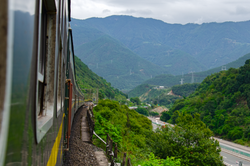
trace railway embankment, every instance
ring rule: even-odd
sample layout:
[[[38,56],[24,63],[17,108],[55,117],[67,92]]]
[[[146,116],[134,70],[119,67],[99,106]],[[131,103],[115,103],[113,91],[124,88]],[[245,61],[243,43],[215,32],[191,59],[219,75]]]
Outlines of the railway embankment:
[[[71,132],[70,143],[69,141],[70,146],[68,147],[70,147],[69,151],[66,152],[64,158],[64,166],[80,165],[89,166],[98,166],[101,160],[102,163],[105,162],[106,156],[105,156],[100,159],[100,155],[95,155],[103,152],[103,150],[102,149],[97,147],[92,144],[89,137],[90,137],[87,121],[85,120],[87,116],[87,107],[81,107],[76,114],[73,123]],[[86,134],[80,132],[83,125],[85,128]],[[84,142],[83,137],[85,140]]]

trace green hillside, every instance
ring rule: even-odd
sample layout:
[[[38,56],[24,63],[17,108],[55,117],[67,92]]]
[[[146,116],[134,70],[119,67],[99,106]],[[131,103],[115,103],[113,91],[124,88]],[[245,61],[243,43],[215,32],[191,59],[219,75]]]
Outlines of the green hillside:
[[[171,88],[173,93],[176,95],[186,97],[193,93],[197,88],[200,84],[199,83],[195,83],[189,84],[185,83],[187,84],[177,85],[175,85]]]
[[[143,82],[143,84],[146,84],[162,86],[171,87],[175,85],[180,84],[181,76],[176,76],[169,74],[162,74],[150,79]]]
[[[147,92],[155,86],[147,84],[146,84],[143,84],[139,85],[132,90],[128,92],[128,94],[129,98],[134,97],[138,97]]]
[[[100,99],[105,98],[109,98],[117,100],[122,100],[126,99],[127,95],[116,89],[110,86],[112,85],[104,79],[93,72],[77,57],[75,55],[75,69],[77,82],[79,86],[80,89],[87,93],[86,90],[87,89],[94,89],[94,90],[98,89],[99,93],[99,97]]]
[[[129,109],[126,105],[121,105],[117,102],[102,99],[94,109],[95,131],[103,140],[107,140],[107,132],[117,146],[118,148],[118,158],[116,161],[120,163],[122,162],[123,152],[127,153],[127,157],[131,159],[131,165],[154,166],[175,166],[186,165],[190,166],[203,165],[213,165],[222,166],[222,157],[220,157],[220,149],[218,141],[211,139],[212,133],[200,119],[198,116],[193,117],[191,116],[182,116],[178,118],[178,125],[170,129],[167,127],[153,131],[151,121],[146,117],[138,113],[134,110]],[[93,136],[93,143],[104,150],[106,149],[106,145],[95,136]]]
[[[93,71],[104,78],[109,82],[111,82],[112,86],[121,90],[128,90],[133,88],[140,84],[144,81],[150,78],[160,74],[166,72],[164,69],[143,59],[121,44],[117,41],[106,35],[102,35],[101,37],[91,42],[86,43],[81,45],[77,47],[75,52],[78,57]]]
[[[173,106],[168,113],[161,117],[162,120],[169,120],[171,115],[170,123],[175,123],[176,118],[180,115],[180,112],[192,114],[199,113],[202,120],[214,133],[217,136],[243,144],[247,144],[250,145],[250,109],[249,111],[250,103],[250,64],[250,60],[245,61],[245,65],[237,69],[232,68],[227,71],[222,71],[218,73],[208,76],[200,85],[193,94],[188,97],[184,99],[178,100]]]

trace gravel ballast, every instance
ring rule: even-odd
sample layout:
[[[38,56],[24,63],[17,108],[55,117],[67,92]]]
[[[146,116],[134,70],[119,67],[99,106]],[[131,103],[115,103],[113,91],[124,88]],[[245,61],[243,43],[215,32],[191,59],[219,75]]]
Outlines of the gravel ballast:
[[[70,150],[65,153],[64,160],[64,166],[79,166],[77,165],[86,166],[97,166],[99,165],[95,156],[95,151],[100,148],[94,146],[93,144],[85,142],[82,141],[80,137],[81,119],[82,117],[86,116],[86,108],[82,107],[84,108],[80,108],[75,115],[71,131],[71,134],[69,144]]]

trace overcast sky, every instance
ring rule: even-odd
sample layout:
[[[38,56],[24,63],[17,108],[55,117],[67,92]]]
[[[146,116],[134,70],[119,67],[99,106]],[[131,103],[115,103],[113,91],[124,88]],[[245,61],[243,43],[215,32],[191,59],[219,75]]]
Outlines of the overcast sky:
[[[168,23],[182,23],[180,24],[193,23],[215,22],[236,21],[243,21],[250,20],[250,0],[71,0],[72,6],[72,17],[79,19],[84,19],[92,17],[106,17],[112,15],[128,15],[136,17],[152,18],[161,20]]]

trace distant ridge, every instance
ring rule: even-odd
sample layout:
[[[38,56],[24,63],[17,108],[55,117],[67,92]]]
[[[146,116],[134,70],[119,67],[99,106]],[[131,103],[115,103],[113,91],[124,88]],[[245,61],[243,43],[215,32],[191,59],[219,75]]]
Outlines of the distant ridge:
[[[167,74],[159,75],[151,79],[145,81],[140,85],[139,85],[128,93],[129,96],[135,96],[133,95],[137,93],[138,89],[143,92],[147,91],[148,90],[144,88],[154,85],[159,86],[165,86],[169,87],[180,84],[180,81],[182,77],[184,79],[184,83],[191,83],[192,78],[192,74],[190,72],[189,74],[181,75],[175,76]],[[205,71],[201,72],[193,73],[194,81],[194,83],[199,83],[203,81],[206,77],[212,74],[220,72],[222,70],[222,66],[219,67],[215,68]],[[235,61],[234,61],[223,66],[225,66],[227,70],[230,68],[239,68],[239,67],[244,65],[246,60],[250,59],[250,53],[249,53],[241,57]]]
[[[207,69],[217,67],[235,60],[240,57],[250,52],[250,21],[234,22],[213,23],[193,24],[171,24],[150,18],[137,18],[130,16],[110,16],[105,18],[91,18],[81,21],[73,19],[72,24],[76,23],[79,26],[89,27],[100,30],[102,32],[118,40],[141,57],[145,58],[147,51],[138,48],[142,47],[145,42],[147,42],[152,45],[161,45],[165,51],[169,51],[169,49],[165,49],[165,45],[173,50],[180,50],[190,55],[200,63],[204,65]],[[152,52],[155,52],[155,57],[163,56],[164,54],[159,53],[157,48]],[[190,70],[187,71],[183,70],[184,73],[190,72]],[[167,60],[165,64],[170,65]],[[195,70],[197,73],[199,70]]]

